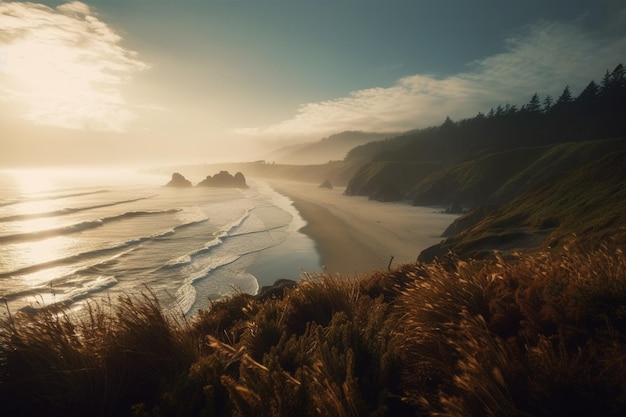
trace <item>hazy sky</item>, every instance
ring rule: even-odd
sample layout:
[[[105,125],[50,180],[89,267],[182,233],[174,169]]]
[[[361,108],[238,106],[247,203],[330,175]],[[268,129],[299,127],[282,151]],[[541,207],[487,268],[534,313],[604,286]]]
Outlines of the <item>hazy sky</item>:
[[[32,2],[0,1],[0,166],[79,164],[163,164],[247,160],[286,143],[315,139],[346,130],[400,131],[440,124],[448,115],[454,119],[472,116],[499,104],[525,104],[534,92],[558,96],[567,83],[576,95],[592,78],[599,82],[603,73],[626,61],[626,3],[622,0],[213,0],[96,0],[80,2],[48,1]]]

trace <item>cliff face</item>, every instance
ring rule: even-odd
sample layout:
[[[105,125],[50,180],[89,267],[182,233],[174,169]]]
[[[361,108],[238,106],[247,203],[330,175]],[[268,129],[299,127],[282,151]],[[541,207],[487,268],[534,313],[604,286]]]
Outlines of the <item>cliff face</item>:
[[[414,205],[450,207],[452,211],[463,212],[485,205],[502,205],[550,178],[579,168],[588,163],[626,148],[626,137],[612,139],[564,143],[527,147],[521,144],[516,148],[498,151],[485,150],[476,156],[458,161],[420,162],[377,160],[364,163],[350,180],[345,194],[367,196],[381,201],[398,200],[410,200]]]
[[[486,210],[471,212],[461,217],[449,228],[450,236],[447,240],[423,251],[418,260],[427,261],[442,257],[451,251],[462,257],[480,258],[490,255],[494,249],[503,252],[540,249],[550,250],[566,247],[572,242],[590,249],[605,242],[611,245],[624,246],[626,242],[626,217],[623,212],[626,202],[626,149],[595,160],[578,168],[561,173],[541,182],[499,208],[490,207]]]
[[[373,161],[365,164],[357,171],[348,184],[346,191],[346,195],[353,195],[368,196],[372,199],[380,201],[394,201],[408,199],[408,192],[416,181],[420,178],[424,177],[440,166],[439,164],[429,163],[395,162],[397,161]]]

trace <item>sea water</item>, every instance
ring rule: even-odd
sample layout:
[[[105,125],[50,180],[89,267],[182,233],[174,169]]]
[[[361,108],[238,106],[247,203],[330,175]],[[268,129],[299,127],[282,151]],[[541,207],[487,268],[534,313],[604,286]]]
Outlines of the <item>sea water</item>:
[[[268,285],[280,278],[298,279],[302,272],[320,272],[319,259],[313,242],[298,231],[304,223],[287,198],[277,193],[265,182],[248,179],[249,189],[208,188],[204,187],[176,188],[162,187],[170,179],[166,176],[123,170],[10,170],[0,171],[0,298],[11,312],[30,312],[57,306],[81,308],[87,300],[116,300],[119,296],[152,291],[165,308],[179,310],[188,315],[210,306],[210,301],[239,292],[255,294],[261,285]]]

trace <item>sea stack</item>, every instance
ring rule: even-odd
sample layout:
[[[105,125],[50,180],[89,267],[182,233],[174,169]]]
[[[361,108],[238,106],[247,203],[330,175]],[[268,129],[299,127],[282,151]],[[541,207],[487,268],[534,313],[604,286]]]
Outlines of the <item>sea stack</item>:
[[[241,172],[237,172],[234,176],[227,171],[222,171],[212,177],[209,175],[202,181],[197,186],[204,187],[211,187],[234,188],[248,188],[245,177]]]
[[[184,177],[184,176],[177,172],[172,174],[172,178],[171,179],[166,185],[168,187],[176,187],[181,188],[190,187],[192,186],[191,182]]]

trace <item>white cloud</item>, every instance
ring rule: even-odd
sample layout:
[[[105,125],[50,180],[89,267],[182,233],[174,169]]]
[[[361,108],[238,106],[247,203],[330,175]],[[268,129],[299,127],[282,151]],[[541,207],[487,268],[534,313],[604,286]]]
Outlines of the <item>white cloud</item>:
[[[0,102],[5,101],[24,109],[21,116],[36,124],[78,129],[123,131],[133,118],[133,112],[123,96],[121,88],[133,73],[148,68],[146,64],[137,59],[136,54],[121,46],[122,38],[93,12],[88,5],[75,1],[58,6],[54,9],[40,4],[16,2],[0,2],[0,77],[3,87],[0,91]]]
[[[383,132],[406,130],[440,124],[448,115],[454,119],[473,116],[477,113],[507,102],[520,105],[528,101],[533,93],[558,95],[568,83],[575,94],[593,79],[599,81],[605,70],[613,68],[621,57],[626,56],[626,38],[604,39],[582,31],[576,24],[542,22],[529,27],[507,40],[504,52],[469,64],[468,71],[453,76],[443,77],[416,74],[402,78],[393,86],[367,89],[353,92],[347,96],[332,100],[302,105],[293,118],[265,128],[242,128],[235,131],[241,134],[274,138],[301,136],[313,136],[320,137],[331,133],[354,129]]]

